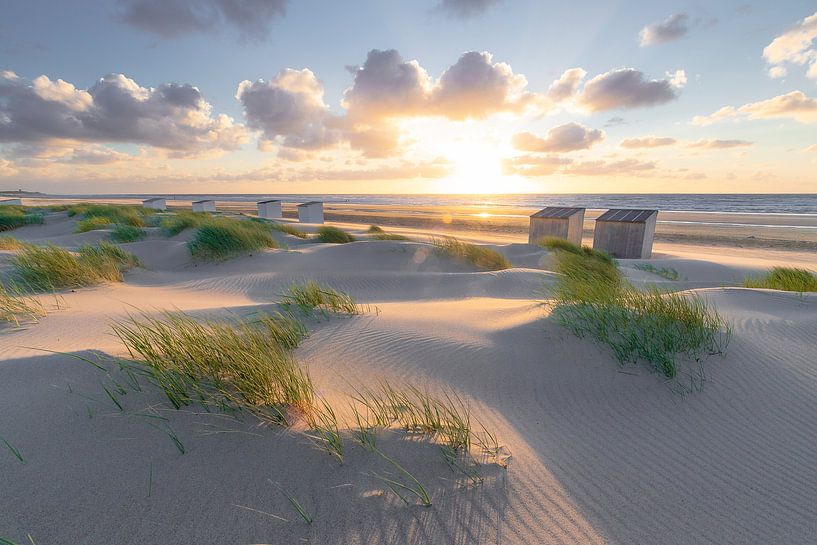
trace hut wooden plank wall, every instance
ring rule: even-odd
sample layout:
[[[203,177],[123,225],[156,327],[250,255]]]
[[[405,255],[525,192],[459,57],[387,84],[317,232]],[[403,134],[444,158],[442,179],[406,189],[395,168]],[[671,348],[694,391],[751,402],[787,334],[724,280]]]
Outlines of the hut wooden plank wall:
[[[630,259],[639,259],[651,257],[658,210],[630,209],[611,209],[597,218],[595,224],[593,248],[603,251],[617,258]]]
[[[324,224],[323,207],[323,203],[318,201],[313,201],[304,203],[298,205],[298,214],[299,222],[305,223]]]
[[[258,217],[266,219],[282,219],[282,204],[280,200],[265,200],[257,203],[258,209]]]
[[[23,201],[19,198],[11,198],[9,199],[0,199],[0,205],[14,205],[21,206]]]
[[[194,201],[192,204],[192,210],[195,212],[216,212],[216,206],[215,201],[209,200],[202,200],[200,201]]]
[[[167,206],[166,205],[166,199],[162,198],[152,198],[142,201],[143,207],[152,209],[161,210],[166,210]]]
[[[577,245],[581,245],[585,212],[585,208],[557,207],[547,207],[530,216],[529,231],[529,244],[534,244],[544,237],[552,237],[565,239]]]

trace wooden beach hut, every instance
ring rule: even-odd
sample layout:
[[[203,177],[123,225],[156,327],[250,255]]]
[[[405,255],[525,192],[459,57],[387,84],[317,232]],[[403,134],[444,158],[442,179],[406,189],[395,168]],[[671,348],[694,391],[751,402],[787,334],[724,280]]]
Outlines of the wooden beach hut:
[[[19,198],[10,198],[8,199],[0,199],[0,205],[11,205],[22,206],[22,200]]]
[[[298,205],[298,218],[301,223],[324,224],[323,203],[319,201],[311,201],[304,203]]]
[[[282,204],[280,200],[265,200],[257,203],[258,211],[258,217],[266,219],[278,219],[282,218]]]
[[[604,213],[596,219],[594,234],[593,248],[607,253],[617,258],[632,259],[639,259],[651,257],[658,210],[632,209],[611,209]]]
[[[535,244],[544,237],[552,237],[565,239],[577,245],[581,245],[585,212],[585,208],[561,207],[547,207],[530,216],[529,229],[529,244]]]
[[[216,212],[216,205],[215,201],[211,200],[201,200],[199,201],[194,201],[192,204],[192,210],[195,212]]]
[[[164,198],[152,198],[148,199],[142,201],[143,207],[158,210],[167,210],[166,199]]]

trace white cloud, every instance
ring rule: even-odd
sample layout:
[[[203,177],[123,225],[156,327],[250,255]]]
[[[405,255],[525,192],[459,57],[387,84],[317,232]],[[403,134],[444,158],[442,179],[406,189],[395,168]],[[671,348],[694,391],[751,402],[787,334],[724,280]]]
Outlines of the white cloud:
[[[579,105],[592,112],[603,111],[621,108],[631,108],[653,106],[665,103],[677,98],[674,82],[668,79],[658,80],[648,80],[642,72],[631,68],[623,68],[614,70],[598,75],[587,82],[577,99]],[[678,71],[673,78],[677,81],[679,75]],[[679,71],[682,76],[684,71]]]
[[[528,132],[519,133],[514,135],[512,141],[514,147],[518,150],[532,152],[565,152],[588,149],[594,145],[604,140],[605,136],[604,131],[588,128],[576,123],[568,123],[549,130],[546,138],[542,138]]]
[[[686,35],[689,29],[689,18],[687,14],[683,13],[678,13],[670,16],[662,21],[653,23],[646,26],[640,31],[640,46],[645,47],[677,40]]]
[[[704,126],[728,119],[746,118],[751,119],[790,119],[802,123],[817,123],[817,99],[809,97],[800,91],[792,91],[792,92],[761,101],[745,104],[737,108],[728,105],[707,116],[695,116],[692,121],[693,124]]]
[[[768,45],[764,48],[763,57],[771,66],[769,73],[772,78],[783,77],[786,73],[785,63],[803,66],[808,66],[807,77],[817,80],[817,48],[815,44],[817,40],[817,11],[813,15],[808,16],[784,33],[777,37]]]
[[[625,139],[621,141],[620,146],[626,148],[632,149],[641,148],[650,148],[671,146],[677,143],[676,138],[649,136],[647,137]]]

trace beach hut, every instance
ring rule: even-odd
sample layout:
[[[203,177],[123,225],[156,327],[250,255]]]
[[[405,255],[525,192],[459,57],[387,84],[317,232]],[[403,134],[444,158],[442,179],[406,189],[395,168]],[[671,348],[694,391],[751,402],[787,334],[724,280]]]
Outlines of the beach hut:
[[[638,259],[651,257],[654,236],[658,211],[641,209],[611,209],[597,218],[595,224],[593,248],[607,253],[617,258],[632,259]]]
[[[581,245],[585,212],[585,208],[559,207],[547,207],[530,216],[529,231],[529,244],[534,244],[544,237],[552,237],[565,239],[577,245]]]
[[[22,200],[19,198],[11,198],[7,199],[4,199],[0,200],[0,205],[11,205],[22,206]]]
[[[265,200],[257,203],[258,211],[258,217],[266,219],[278,219],[282,218],[282,204],[280,200]]]
[[[199,201],[194,201],[192,204],[192,210],[195,212],[216,212],[216,205],[215,201],[211,200],[201,200]]]
[[[318,201],[312,201],[304,203],[298,205],[298,214],[299,222],[303,223],[324,224],[323,207],[323,203]]]
[[[158,210],[167,210],[166,199],[164,198],[152,198],[148,199],[142,201],[143,207]]]

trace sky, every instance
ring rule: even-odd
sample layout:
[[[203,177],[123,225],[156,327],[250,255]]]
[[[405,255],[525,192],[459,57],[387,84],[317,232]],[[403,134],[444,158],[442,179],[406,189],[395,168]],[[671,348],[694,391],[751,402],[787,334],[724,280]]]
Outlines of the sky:
[[[268,0],[2,0],[0,27],[0,188],[65,193],[817,193],[817,5],[814,1],[736,2],[488,0],[372,0],[368,1]]]

